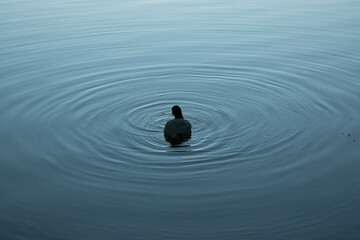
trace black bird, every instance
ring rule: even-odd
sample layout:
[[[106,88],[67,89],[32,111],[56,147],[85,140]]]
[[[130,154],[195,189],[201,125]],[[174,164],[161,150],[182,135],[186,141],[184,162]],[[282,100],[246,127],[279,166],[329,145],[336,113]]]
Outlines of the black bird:
[[[165,126],[164,132],[164,136],[165,140],[171,143],[171,145],[175,145],[185,141],[187,141],[191,139],[191,126],[190,122],[184,119],[182,113],[181,108],[176,105],[172,107],[172,114],[173,114],[175,118],[174,119],[167,122]]]

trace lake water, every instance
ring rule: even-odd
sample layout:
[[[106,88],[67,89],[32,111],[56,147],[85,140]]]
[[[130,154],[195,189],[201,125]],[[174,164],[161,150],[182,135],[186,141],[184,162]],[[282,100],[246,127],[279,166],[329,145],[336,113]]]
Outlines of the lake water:
[[[203,1],[153,0],[123,1],[75,0],[43,1],[3,0],[0,4],[0,194],[0,239],[236,239],[360,239],[360,2],[336,0],[293,1],[289,0],[243,0]],[[171,107],[176,104],[182,107],[184,116],[193,126],[192,140],[180,146],[172,148],[163,138],[163,127],[171,118]]]

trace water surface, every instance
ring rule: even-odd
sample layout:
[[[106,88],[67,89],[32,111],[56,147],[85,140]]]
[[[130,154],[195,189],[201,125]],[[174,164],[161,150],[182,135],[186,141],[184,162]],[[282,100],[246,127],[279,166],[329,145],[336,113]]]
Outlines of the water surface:
[[[358,175],[360,164],[360,80],[360,2],[339,0],[317,1],[260,0],[256,1],[80,1],[18,1],[0,2],[0,125],[0,239],[345,239],[360,239],[360,183]],[[163,138],[163,127],[171,117],[171,107],[176,104],[182,107],[184,116],[193,126],[192,139],[180,147],[171,147]]]

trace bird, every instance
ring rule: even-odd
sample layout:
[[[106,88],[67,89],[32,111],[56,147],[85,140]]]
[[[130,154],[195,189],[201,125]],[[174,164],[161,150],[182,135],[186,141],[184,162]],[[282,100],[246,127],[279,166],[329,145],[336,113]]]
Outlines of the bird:
[[[190,122],[184,119],[181,108],[177,105],[172,106],[172,114],[175,118],[167,122],[164,129],[164,137],[166,141],[173,145],[179,144],[183,142],[187,141],[191,139],[191,126]]]

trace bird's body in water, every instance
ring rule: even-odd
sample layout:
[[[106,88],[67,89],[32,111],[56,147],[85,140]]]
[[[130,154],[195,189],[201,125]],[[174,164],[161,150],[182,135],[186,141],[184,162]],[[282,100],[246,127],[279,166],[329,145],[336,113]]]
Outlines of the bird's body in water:
[[[172,107],[172,114],[173,114],[175,118],[174,119],[167,122],[165,126],[164,132],[164,136],[165,140],[169,142],[173,145],[179,144],[182,142],[187,141],[191,139],[191,123],[183,118],[181,108],[176,105]]]

